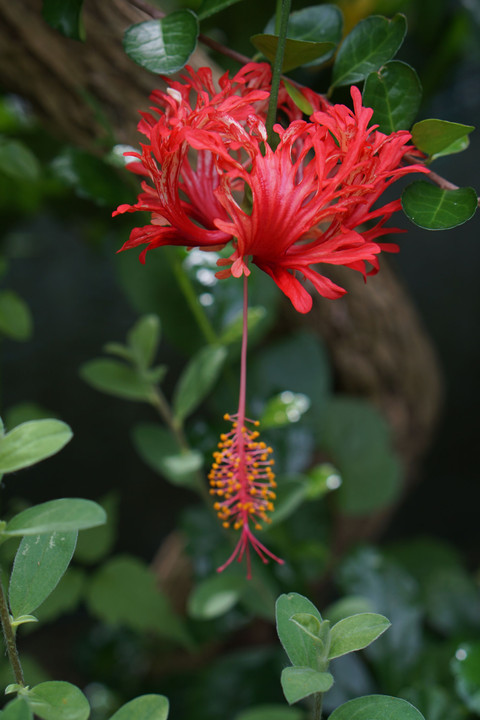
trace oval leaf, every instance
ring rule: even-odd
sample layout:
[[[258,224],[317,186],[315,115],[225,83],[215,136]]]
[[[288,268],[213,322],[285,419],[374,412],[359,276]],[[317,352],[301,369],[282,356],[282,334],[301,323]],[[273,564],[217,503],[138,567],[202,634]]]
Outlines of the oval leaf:
[[[43,503],[27,509],[12,518],[7,524],[3,534],[10,536],[36,535],[42,533],[55,531],[64,532],[89,528],[104,524],[106,520],[106,513],[100,505],[90,500],[74,498],[64,498]]]
[[[323,693],[327,691],[332,687],[334,680],[332,675],[327,672],[320,672],[309,667],[287,667],[282,671],[281,678],[282,689],[289,704],[292,704],[304,698],[316,693]]]
[[[153,20],[140,23],[132,26],[124,34],[123,45],[126,53],[135,62],[153,73],[169,75],[182,69],[195,49],[199,30],[197,17],[191,10],[181,10],[172,13],[160,20]]]
[[[421,83],[415,70],[407,64],[399,61],[390,61],[376,72],[371,73],[367,76],[363,92],[363,105],[374,109],[373,122],[379,125],[379,131],[388,134],[410,127],[418,111],[422,95]]]
[[[440,230],[453,228],[466,222],[474,215],[478,204],[478,199],[474,188],[460,188],[456,190],[445,190],[437,186],[424,181],[416,181],[405,189],[402,195],[402,207],[407,216],[418,226],[431,230]]]
[[[67,682],[61,681],[48,681],[33,687],[25,694],[22,693],[34,714],[45,720],[87,720],[90,714],[90,708],[86,697],[77,687]]]
[[[231,575],[217,575],[208,578],[196,586],[189,598],[188,603],[188,611],[190,616],[196,619],[205,620],[221,616],[227,612],[238,602],[245,587],[245,583],[242,577]]]
[[[285,49],[282,66],[282,72],[288,72],[288,71],[314,61],[322,62],[332,56],[336,46],[334,43],[326,42],[318,43],[287,38],[285,44]],[[272,63],[275,59],[278,42],[278,36],[267,34],[258,34],[251,37],[252,44],[268,58]]]
[[[136,370],[119,361],[100,358],[86,363],[80,368],[80,374],[81,378],[95,389],[120,398],[128,400],[149,402],[152,395],[151,385],[140,376]]]
[[[416,147],[423,152],[431,156],[443,154],[446,149],[457,141],[462,139],[474,130],[474,126],[460,124],[437,119],[425,119],[415,124],[412,128],[412,140]]]
[[[33,325],[32,317],[29,309],[25,301],[12,291],[6,290],[0,293],[0,332],[17,341],[23,341],[27,340],[31,337]]]
[[[29,537],[25,537],[20,544],[15,559],[11,575],[9,587],[9,603],[14,618],[30,614],[47,598],[57,585],[67,568],[74,552],[77,538],[77,531],[64,533],[56,532]]]
[[[403,42],[407,29],[405,15],[398,14],[391,20],[381,16],[371,16],[363,20],[347,35],[339,49],[334,66],[332,87],[355,83],[362,80],[394,57]]]
[[[296,613],[307,613],[312,615],[322,623],[322,618],[316,607],[305,597],[296,593],[282,594],[276,602],[276,621],[279,638],[292,664],[317,669],[317,648],[314,642],[310,640],[303,630],[290,620]]]
[[[328,656],[329,660],[366,647],[376,639],[392,625],[389,620],[382,615],[374,613],[361,613],[342,619],[331,628],[331,643]]]
[[[329,717],[329,720],[424,720],[423,715],[412,705],[405,700],[393,697],[380,695],[369,695],[351,700],[337,708]]]
[[[19,180],[27,180],[34,181],[38,179],[40,175],[40,166],[38,160],[28,147],[19,141],[2,138],[0,142],[0,172],[11,178]]]
[[[198,352],[184,370],[175,389],[173,401],[173,412],[176,421],[181,425],[185,418],[193,412],[212,389],[219,376],[227,355],[226,347],[208,346]]]
[[[160,337],[160,321],[157,315],[150,314],[140,318],[127,335],[128,344],[132,352],[133,359],[141,369],[146,369],[152,364],[157,350]]]
[[[161,695],[153,694],[148,694],[136,698],[128,702],[115,712],[110,720],[167,720],[169,709],[169,702],[167,698]]]
[[[32,711],[23,697],[17,697],[16,699],[8,703],[0,713],[1,720],[33,720]]]
[[[69,426],[62,421],[51,419],[43,419],[26,422],[16,427],[0,439],[0,473],[13,472],[32,465],[56,453],[63,448],[73,435]]]

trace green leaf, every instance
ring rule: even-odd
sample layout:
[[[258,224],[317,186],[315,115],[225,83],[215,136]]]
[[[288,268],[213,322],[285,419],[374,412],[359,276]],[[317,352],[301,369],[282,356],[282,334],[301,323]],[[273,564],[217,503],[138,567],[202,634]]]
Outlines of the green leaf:
[[[101,525],[84,530],[79,537],[75,553],[75,560],[82,563],[91,564],[97,563],[104,558],[111,552],[117,537],[117,527],[119,495],[114,491],[99,501],[106,514],[106,521]]]
[[[40,166],[38,160],[28,147],[19,141],[0,137],[0,173],[4,174],[8,177],[17,180],[23,180],[34,181],[38,179],[40,175]]]
[[[72,437],[72,432],[68,425],[58,420],[50,419],[34,420],[19,425],[0,438],[0,473],[13,472],[37,463],[44,459],[53,455],[63,448]]]
[[[402,193],[402,206],[405,213],[416,225],[429,230],[440,230],[453,228],[466,222],[475,214],[478,204],[478,200],[475,190],[469,187],[452,190],[445,190],[428,182],[419,180],[412,183]]]
[[[197,12],[197,15],[200,20],[202,20],[240,1],[238,0],[203,0]]]
[[[337,54],[333,70],[332,87],[356,83],[362,80],[393,58],[403,42],[407,28],[405,16],[398,14],[391,20],[384,17],[375,15],[368,17],[357,24],[344,40]]]
[[[293,101],[297,106],[305,115],[309,116],[313,114],[314,109],[309,101],[308,101],[300,90],[285,79],[284,78],[283,83],[288,94]]]
[[[1,720],[33,720],[32,711],[24,698],[18,697],[16,699],[8,703],[0,713]]]
[[[446,149],[454,143],[462,139],[474,130],[474,126],[460,124],[437,119],[426,119],[412,125],[412,140],[416,147],[427,155],[434,156],[444,153]]]
[[[61,681],[48,681],[35,686],[22,695],[26,700],[34,714],[45,720],[87,720],[90,714],[90,708],[86,697],[77,687],[67,682]]]
[[[392,448],[388,426],[376,409],[364,401],[348,397],[337,396],[327,404],[323,418],[323,431],[321,435],[322,450],[330,455],[341,474],[342,482],[335,496],[343,512],[350,514],[364,514],[389,504],[397,497],[400,488],[401,470],[399,462]]]
[[[45,21],[52,27],[60,32],[67,37],[77,40],[85,40],[85,32],[81,12],[82,10],[83,0],[43,0],[42,15]]]
[[[223,615],[236,605],[242,594],[242,592],[245,588],[245,582],[243,578],[232,574],[223,574],[210,577],[203,581],[195,587],[188,600],[188,614],[195,619],[202,620],[209,620]]]
[[[311,403],[309,396],[299,393],[293,393],[289,391],[284,391],[269,400],[261,416],[260,421],[262,428],[280,427],[294,423],[299,421],[304,413],[309,410]]]
[[[218,379],[227,355],[226,347],[208,346],[203,348],[193,357],[184,370],[175,389],[173,401],[173,412],[176,422],[180,424],[195,410],[211,390]]]
[[[75,548],[77,537],[77,531],[62,533],[56,532],[26,537],[20,543],[15,559],[11,575],[9,589],[9,601],[11,610],[14,617],[31,614],[48,596],[54,589],[65,572],[70,562]]]
[[[334,680],[332,675],[327,672],[320,672],[309,667],[288,667],[283,669],[281,676],[281,682],[284,695],[290,705],[304,698],[316,693],[323,693],[327,691],[332,687]]]
[[[162,19],[143,22],[132,26],[124,34],[123,45],[126,53],[135,62],[153,73],[169,75],[179,71],[184,67],[195,49],[199,30],[197,16],[191,11],[186,9],[174,12]]]
[[[339,488],[342,483],[342,479],[340,473],[334,466],[329,463],[324,463],[315,466],[309,470],[306,476],[307,484],[305,495],[308,500],[316,500],[322,497],[326,494]]]
[[[103,159],[92,155],[79,148],[69,147],[63,150],[54,160],[51,165],[52,171],[63,183],[72,188],[78,197],[93,201],[97,206],[110,208],[118,205],[118,198],[125,194],[126,186],[124,177],[113,167]]]
[[[319,642],[323,647],[322,635],[328,635],[329,627],[330,623],[327,621],[319,621],[318,618],[310,613],[295,613],[289,620],[294,623],[311,638],[315,641],[316,645],[319,646]],[[326,633],[322,630],[326,625]]]
[[[288,707],[278,704],[267,704],[263,705],[258,705],[241,712],[235,717],[235,720],[305,720],[305,715],[300,709]]]
[[[457,154],[463,151],[469,147],[470,142],[468,136],[463,136],[453,142],[442,150],[438,152],[431,156],[432,161],[440,157],[447,156],[453,154]]]
[[[476,642],[464,643],[456,649],[455,657],[451,664],[452,671],[455,678],[455,687],[458,694],[462,699],[470,710],[476,714],[480,714],[480,642]]]
[[[110,720],[167,720],[169,711],[169,700],[164,696],[156,694],[148,694],[137,697],[123,705],[120,709],[116,711]]]
[[[32,317],[28,306],[23,299],[14,292],[9,290],[4,290],[0,292],[0,332],[13,339],[19,341],[26,341],[32,336],[33,322]]]
[[[298,613],[309,613],[322,622],[322,617],[314,605],[305,597],[296,593],[282,594],[276,602],[276,619],[278,636],[292,664],[298,666],[310,667],[316,670],[318,654],[317,647],[310,639],[301,628],[291,621],[292,616]]]
[[[125,626],[140,632],[153,631],[164,637],[172,639],[184,645],[189,645],[189,639],[181,619],[174,613],[166,596],[157,589],[155,577],[146,564],[136,558],[125,556],[116,556],[101,567],[91,580],[87,595],[88,606],[92,613],[108,624]]]
[[[132,352],[133,357],[138,367],[142,369],[147,369],[152,363],[156,354],[160,338],[160,321],[157,315],[150,314],[140,318],[127,335],[128,344]]]
[[[343,619],[336,623],[331,630],[331,643],[328,658],[332,659],[364,648],[374,641],[389,628],[391,624],[389,620],[382,615],[374,613],[360,613]]]
[[[55,531],[64,532],[89,528],[101,525],[106,522],[106,514],[102,507],[93,501],[79,498],[64,498],[46,502],[32,507],[15,516],[8,522],[3,534],[9,536],[37,535],[43,533]]]
[[[152,397],[152,389],[150,384],[140,376],[136,370],[120,361],[101,358],[86,362],[80,369],[81,378],[95,389],[125,400],[150,402]]]
[[[174,484],[194,488],[198,487],[197,471],[203,466],[203,456],[198,450],[182,450],[173,434],[167,429],[152,423],[143,423],[134,427],[132,437],[136,450],[147,465]]]
[[[329,717],[329,720],[424,720],[423,716],[418,710],[405,700],[393,697],[380,695],[369,695],[351,700],[337,708]]]
[[[342,38],[343,15],[336,5],[326,4],[303,8],[290,14],[287,32],[287,38],[296,41],[301,41],[319,46],[323,44],[326,52],[314,58],[308,65],[320,65],[332,57],[335,48]],[[275,17],[273,17],[265,27],[264,34],[275,35]],[[295,46],[292,45],[292,62],[295,62],[294,51]],[[296,62],[294,67],[304,63]]]
[[[407,64],[400,61],[390,61],[376,72],[371,73],[367,76],[363,92],[363,105],[374,109],[372,122],[379,125],[379,130],[385,134],[389,134],[402,129],[408,129],[416,116],[420,105],[422,94],[422,87],[417,74],[413,68]]]
[[[332,56],[336,45],[330,42],[309,42],[287,38],[285,44],[285,50],[283,59],[282,72],[287,72],[300,66],[314,62],[318,63],[322,62]],[[252,44],[272,62],[274,61],[278,43],[278,36],[267,34],[255,34],[250,39]]]

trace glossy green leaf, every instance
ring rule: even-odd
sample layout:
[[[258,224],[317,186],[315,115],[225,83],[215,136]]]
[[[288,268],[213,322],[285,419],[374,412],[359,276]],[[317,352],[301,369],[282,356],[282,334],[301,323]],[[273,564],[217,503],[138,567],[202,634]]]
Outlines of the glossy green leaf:
[[[282,594],[276,602],[276,620],[278,636],[289,658],[293,665],[317,669],[317,648],[300,627],[291,621],[292,616],[298,613],[309,613],[322,622],[322,617],[314,605],[305,597],[296,593]]]
[[[356,83],[362,80],[393,58],[403,42],[407,29],[405,15],[397,14],[391,20],[381,16],[370,16],[358,23],[344,40],[337,54],[333,70],[332,87]]]
[[[42,15],[45,21],[52,27],[60,32],[67,37],[78,40],[85,40],[85,32],[81,14],[82,10],[83,0],[43,0]]]
[[[0,712],[0,720],[33,720],[32,712],[27,702],[21,697],[17,697],[17,698],[8,703]]]
[[[336,623],[331,630],[331,643],[328,657],[331,659],[365,648],[387,630],[391,624],[388,619],[382,615],[374,613],[360,613],[343,619]]]
[[[473,713],[480,714],[480,641],[475,642],[466,642],[458,647],[455,653],[455,657],[452,661],[451,666],[455,679],[455,687],[458,694]]]
[[[450,146],[457,141],[461,140],[475,129],[473,126],[436,119],[426,119],[414,124],[412,130],[412,140],[416,147],[427,155],[437,156],[445,151]]]
[[[457,154],[463,151],[469,147],[470,141],[468,136],[463,136],[453,142],[442,150],[437,152],[431,156],[431,160],[435,160],[435,159],[453,154]]]
[[[422,95],[422,87],[417,74],[413,68],[407,64],[400,61],[390,61],[376,72],[369,74],[366,79],[363,92],[363,106],[374,108],[372,122],[378,125],[381,132],[389,134],[399,130],[410,128],[419,108]]]
[[[329,720],[424,720],[422,714],[413,706],[405,700],[399,698],[381,695],[371,695],[351,700],[337,708],[329,717]]]
[[[139,375],[136,370],[120,361],[110,359],[100,358],[88,362],[81,366],[80,375],[84,381],[97,390],[126,400],[150,402],[152,395],[151,385]]]
[[[245,587],[245,581],[242,577],[231,574],[220,574],[208,578],[196,586],[189,597],[188,604],[188,612],[191,617],[200,620],[208,620],[223,615],[236,605]]]
[[[235,720],[305,720],[306,717],[304,712],[297,708],[287,707],[284,705],[266,704],[252,707],[239,713],[235,718]]]
[[[337,396],[329,402],[325,409],[321,439],[322,449],[330,455],[341,474],[342,482],[335,496],[343,512],[350,514],[363,514],[388,505],[396,498],[400,489],[401,470],[399,462],[392,449],[388,426],[376,409],[364,401],[348,397]]]
[[[283,83],[288,94],[297,106],[305,115],[309,116],[313,114],[314,110],[311,104],[305,97],[301,91],[295,86],[291,84],[288,80],[284,79]]]
[[[87,720],[90,714],[90,708],[86,697],[77,687],[67,682],[61,681],[48,681],[35,686],[28,690],[28,692],[22,695],[26,700],[34,714],[44,720]]]
[[[478,204],[478,199],[474,189],[468,187],[455,190],[445,190],[428,182],[419,180],[409,185],[402,194],[402,206],[405,213],[416,225],[429,230],[440,230],[453,228],[466,222],[475,214]]]
[[[9,290],[4,290],[0,292],[0,332],[12,339],[19,341],[25,341],[31,338],[33,326],[33,321],[31,313],[28,306],[23,299],[14,292]]]
[[[159,345],[161,327],[158,316],[151,314],[140,318],[127,335],[128,344],[132,352],[135,363],[142,369],[149,368],[155,357]]]
[[[301,9],[290,14],[287,32],[287,38],[297,41],[304,41],[317,44],[329,43],[331,48],[326,50],[325,54],[319,56],[308,65],[316,65],[327,61],[333,54],[335,48],[342,39],[343,16],[339,8],[330,4],[322,4]],[[275,35],[275,17],[272,18],[264,29],[265,34]]]
[[[173,413],[176,421],[180,424],[195,410],[209,393],[218,379],[227,355],[226,347],[208,346],[203,348],[193,357],[184,370],[175,389],[173,400]]]
[[[116,711],[110,720],[167,720],[169,711],[169,700],[164,696],[156,694],[148,694],[137,697],[123,705],[120,709]]]
[[[13,472],[37,463],[61,450],[70,440],[73,434],[68,425],[61,421],[52,419],[44,419],[42,420],[33,420],[19,425],[0,438],[0,473]]]
[[[15,559],[11,575],[9,587],[9,604],[14,617],[31,614],[48,596],[54,589],[65,572],[70,562],[75,548],[77,537],[77,531],[71,532],[57,532],[25,537],[20,544]]]
[[[198,18],[202,20],[240,1],[238,0],[203,0],[197,12]]]
[[[327,672],[320,672],[309,667],[288,667],[283,669],[281,676],[281,682],[284,695],[290,705],[304,698],[316,693],[322,693],[326,692],[332,687],[334,680],[332,675]]]
[[[261,416],[260,421],[262,428],[280,427],[299,421],[304,414],[309,410],[311,403],[310,398],[303,394],[284,391],[269,400]]]
[[[312,62],[322,62],[332,56],[336,45],[330,42],[311,42],[286,38],[285,49],[282,67],[282,72],[287,72],[293,69]],[[278,43],[278,36],[269,34],[255,34],[250,39],[252,44],[272,62],[274,61]]]
[[[34,181],[38,179],[40,175],[40,166],[36,157],[26,145],[18,140],[14,140],[0,136],[0,172],[10,178],[17,180],[25,180]]]
[[[174,12],[159,20],[151,20],[134,25],[127,29],[124,36],[123,45],[126,53],[133,61],[150,71],[157,74],[172,74],[182,69],[195,49],[199,30],[197,16],[191,11],[186,9]]]
[[[197,471],[203,466],[203,456],[198,450],[182,450],[177,440],[171,431],[156,424],[143,423],[136,426],[133,430],[132,438],[136,449],[146,464],[174,484],[194,488],[198,486]]]
[[[140,632],[151,631],[185,645],[190,641],[181,620],[173,611],[167,598],[157,587],[155,577],[147,565],[137,558],[126,556],[116,556],[101,567],[94,576],[90,583],[87,594],[87,599],[90,612],[108,624],[125,626]]]
[[[27,509],[12,518],[7,524],[3,534],[9,536],[16,536],[35,535],[55,531],[64,532],[89,528],[101,525],[106,522],[106,514],[102,507],[93,501],[79,498],[64,498],[43,503]]]

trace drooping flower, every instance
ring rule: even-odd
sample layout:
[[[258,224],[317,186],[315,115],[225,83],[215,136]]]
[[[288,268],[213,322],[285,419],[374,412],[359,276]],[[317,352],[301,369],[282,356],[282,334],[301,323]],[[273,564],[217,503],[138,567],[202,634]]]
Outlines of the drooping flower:
[[[352,86],[353,111],[343,105],[329,105],[310,91],[305,91],[315,111],[308,122],[301,119],[301,114],[282,87],[279,111],[288,119],[288,127],[274,126],[281,140],[274,151],[267,143],[265,124],[270,74],[268,65],[251,63],[230,79],[226,75],[219,81],[220,91],[215,90],[210,71],[204,68],[179,82],[171,82],[167,92],[155,91],[152,96],[159,117],[144,112],[139,127],[150,142],[142,146],[142,154],[130,153],[138,161],[130,163],[130,169],[149,178],[152,184],[144,183],[136,205],[121,205],[116,212],[150,211],[151,224],[133,230],[123,249],[147,245],[140,258],[144,261],[147,250],[167,245],[219,249],[231,242],[233,250],[229,257],[221,259],[218,277],[248,275],[251,262],[269,274],[299,312],[309,312],[313,301],[302,281],[307,279],[322,296],[337,299],[346,292],[316,269],[319,264],[343,265],[366,274],[378,271],[378,254],[383,251],[397,252],[398,246],[378,241],[383,234],[400,232],[384,225],[400,205],[399,199],[377,208],[373,206],[390,184],[409,172],[427,172],[422,165],[401,165],[406,152],[411,152],[409,132],[401,131],[386,135],[369,126],[373,110],[363,107],[359,90]]]

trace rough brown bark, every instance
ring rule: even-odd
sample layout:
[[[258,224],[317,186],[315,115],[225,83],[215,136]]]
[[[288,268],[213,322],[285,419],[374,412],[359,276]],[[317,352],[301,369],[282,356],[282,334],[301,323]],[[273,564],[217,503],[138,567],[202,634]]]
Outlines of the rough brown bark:
[[[41,0],[0,0],[0,86],[29,100],[47,127],[56,135],[93,152],[102,152],[112,132],[117,142],[137,144],[137,109],[148,107],[148,94],[159,85],[159,79],[136,65],[124,54],[121,42],[124,29],[148,17],[125,0],[86,0],[84,10],[87,39],[85,44],[64,38],[45,23],[41,16]],[[331,352],[339,390],[372,399],[389,420],[393,429],[395,443],[405,462],[410,478],[414,476],[420,458],[428,445],[438,412],[441,384],[433,351],[406,293],[385,264],[382,271],[365,285],[360,275],[344,269],[333,269],[332,278],[349,289],[349,295],[334,302],[317,299],[313,310],[303,321],[322,335]],[[384,516],[372,519],[372,527],[361,518],[358,525],[350,520],[347,527],[354,535],[376,532],[384,520]],[[208,58],[200,50],[192,60],[193,65],[208,62]],[[295,313],[294,323],[297,327],[301,319]],[[340,537],[346,533],[340,527]]]

